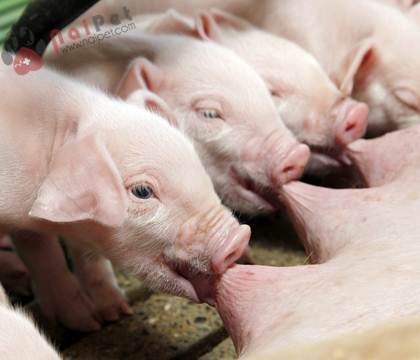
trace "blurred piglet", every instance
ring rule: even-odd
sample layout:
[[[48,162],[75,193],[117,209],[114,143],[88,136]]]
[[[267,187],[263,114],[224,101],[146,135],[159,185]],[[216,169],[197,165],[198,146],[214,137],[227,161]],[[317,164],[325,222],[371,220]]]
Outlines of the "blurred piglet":
[[[165,101],[167,105],[153,100],[155,111],[166,113],[169,106],[178,122],[176,126],[180,128],[193,140],[198,153],[220,196],[227,205],[238,211],[251,214],[272,212],[279,206],[273,194],[274,190],[301,175],[309,157],[309,147],[298,143],[279,117],[269,92],[263,81],[251,67],[230,50],[211,41],[202,41],[200,33],[185,26],[169,13],[158,17],[144,24],[138,23],[137,30],[115,39],[110,39],[97,46],[65,53],[56,58],[52,50],[47,58],[51,63],[129,101],[132,93],[139,89],[145,89],[156,94]]]
[[[345,146],[363,135],[366,129],[368,109],[365,104],[357,102],[342,95],[323,70],[317,61],[308,53],[294,43],[261,30],[242,19],[218,9],[213,9],[206,11],[202,11],[196,18],[195,25],[193,20],[172,10],[162,16],[166,21],[166,27],[152,28],[155,32],[176,29],[186,29],[183,31],[197,32],[201,38],[215,41],[231,49],[250,64],[263,79],[270,91],[279,113],[279,121],[283,120],[299,141],[310,146],[312,151],[312,160],[323,158],[322,155],[328,154],[339,159]],[[313,160],[309,166],[311,170],[319,169]]]
[[[368,130],[370,136],[380,135],[385,132],[417,124],[420,120],[420,72],[418,47],[412,45],[420,43],[420,28],[406,17],[400,10],[375,1],[357,0],[352,1],[340,0],[317,0],[309,2],[302,0],[288,0],[280,1],[270,0],[264,3],[264,15],[258,23],[265,29],[288,38],[299,44],[314,55],[340,89],[346,94],[352,94],[356,99],[366,102],[370,107]]]
[[[216,279],[213,294],[218,309],[241,357],[245,359],[253,355],[260,355],[262,359],[268,354],[293,345],[297,346],[324,339],[331,339],[348,332],[360,331],[390,320],[409,318],[420,313],[420,290],[419,286],[420,266],[418,259],[420,248],[420,229],[418,225],[418,214],[420,210],[420,156],[417,148],[420,138],[420,126],[411,128],[393,132],[381,138],[356,142],[353,150],[355,158],[365,175],[375,187],[367,189],[346,189],[336,190],[317,187],[297,182],[286,185],[282,194],[291,218],[313,264],[294,267],[235,266]]]
[[[48,317],[59,320],[69,327],[80,330],[98,329],[100,320],[95,309],[108,299],[93,296],[101,293],[97,288],[112,288],[114,279],[109,275],[109,269],[104,268],[103,273],[109,276],[98,277],[96,272],[91,274],[91,283],[96,285],[93,293],[85,294],[74,276],[67,270],[64,257],[56,239],[56,235],[63,235],[76,248],[83,247],[91,249],[91,255],[84,258],[85,263],[105,256],[142,277],[154,288],[200,301],[195,286],[206,287],[205,275],[223,272],[240,257],[248,242],[250,234],[249,226],[241,225],[221,203],[191,143],[180,133],[159,116],[138,107],[108,97],[103,93],[47,69],[43,69],[21,76],[5,65],[1,65],[0,74],[2,93],[0,104],[2,120],[0,124],[0,183],[0,231],[11,233],[19,253],[30,270],[43,311]],[[130,312],[125,303],[112,291],[110,298],[125,312]],[[96,267],[107,266],[96,260]]]
[[[46,340],[33,323],[27,314],[22,309],[13,308],[10,304],[0,284],[0,358],[3,360],[23,360],[27,359],[40,360],[59,360],[61,358],[52,346]]]

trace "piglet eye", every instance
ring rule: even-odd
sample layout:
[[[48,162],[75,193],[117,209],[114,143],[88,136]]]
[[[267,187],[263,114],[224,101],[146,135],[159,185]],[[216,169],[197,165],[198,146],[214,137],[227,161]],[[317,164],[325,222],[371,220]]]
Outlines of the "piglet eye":
[[[213,109],[200,109],[199,111],[203,117],[207,118],[208,119],[220,119],[222,118],[220,113],[217,110]]]
[[[140,184],[132,187],[131,190],[132,194],[138,198],[143,199],[148,199],[154,196],[153,190],[149,186],[141,184]]]

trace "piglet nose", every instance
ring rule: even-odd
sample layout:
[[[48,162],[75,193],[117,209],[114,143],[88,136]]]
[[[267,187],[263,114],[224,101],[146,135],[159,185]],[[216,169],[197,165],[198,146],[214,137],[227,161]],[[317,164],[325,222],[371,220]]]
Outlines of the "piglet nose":
[[[293,148],[285,158],[285,159],[274,166],[271,172],[271,178],[273,183],[276,188],[280,187],[289,182],[297,179],[301,177],[307,164],[309,160],[310,155],[310,151],[308,146],[303,144],[299,144]]]
[[[233,264],[241,257],[248,245],[250,239],[251,231],[249,225],[239,225],[234,231],[229,234],[229,238],[224,241],[222,247],[218,249],[212,260],[212,269],[215,274],[222,274]]]
[[[341,105],[338,112],[337,121],[337,125],[335,129],[335,142],[341,146],[345,146],[362,137],[366,131],[369,108],[365,103],[357,102],[351,99],[346,99]]]

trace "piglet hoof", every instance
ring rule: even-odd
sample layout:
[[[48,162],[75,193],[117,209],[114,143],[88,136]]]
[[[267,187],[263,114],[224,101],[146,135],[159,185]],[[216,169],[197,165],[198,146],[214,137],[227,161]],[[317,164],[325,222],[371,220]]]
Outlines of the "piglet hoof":
[[[70,273],[63,278],[60,278],[58,282],[37,288],[36,290],[43,314],[52,322],[59,322],[70,329],[83,332],[98,331],[101,327],[100,319],[96,317],[94,306],[88,296],[84,293],[79,285],[78,280]]]
[[[133,313],[123,292],[118,286],[104,282],[98,282],[91,285],[86,291],[89,295],[94,306],[97,317],[104,322],[111,322],[116,321],[123,315],[132,315]]]
[[[19,258],[14,252],[0,250],[0,282],[4,287],[8,291],[21,296],[29,296],[32,294],[31,285],[31,280],[28,272],[25,266]]]
[[[13,248],[12,240],[11,240],[10,236],[6,235],[0,233],[0,250],[12,250]]]

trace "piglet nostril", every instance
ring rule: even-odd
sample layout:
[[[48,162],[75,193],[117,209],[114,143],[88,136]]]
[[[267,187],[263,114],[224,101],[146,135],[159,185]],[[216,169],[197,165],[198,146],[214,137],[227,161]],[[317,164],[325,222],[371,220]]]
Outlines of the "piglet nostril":
[[[341,115],[344,119],[337,126],[335,133],[335,140],[337,144],[341,146],[345,146],[349,144],[362,137],[366,131],[368,114],[369,110],[367,105],[363,103],[359,103],[352,100],[347,100],[343,106],[342,115]]]
[[[354,123],[351,123],[347,124],[347,125],[345,129],[345,132],[349,132],[353,130],[354,128],[355,130],[356,124]]]

